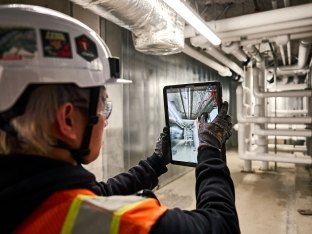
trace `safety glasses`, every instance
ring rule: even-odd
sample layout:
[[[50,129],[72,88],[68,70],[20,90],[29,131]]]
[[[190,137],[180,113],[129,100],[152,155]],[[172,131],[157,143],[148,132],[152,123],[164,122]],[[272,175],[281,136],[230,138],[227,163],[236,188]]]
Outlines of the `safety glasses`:
[[[108,119],[111,114],[112,110],[112,102],[110,101],[106,101],[103,113],[106,119]]]
[[[98,109],[97,113],[100,115],[105,116],[106,119],[108,119],[111,114],[112,110],[112,103],[108,98],[108,97],[104,98],[101,98],[99,101],[98,105]]]

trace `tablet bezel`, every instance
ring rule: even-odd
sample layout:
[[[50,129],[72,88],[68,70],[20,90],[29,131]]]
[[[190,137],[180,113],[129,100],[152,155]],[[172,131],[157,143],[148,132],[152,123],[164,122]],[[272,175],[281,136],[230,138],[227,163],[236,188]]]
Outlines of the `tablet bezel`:
[[[173,160],[172,155],[171,138],[169,124],[169,116],[168,103],[167,90],[181,88],[203,87],[216,86],[217,95],[218,109],[218,114],[219,112],[221,107],[222,101],[222,87],[220,82],[218,81],[206,81],[208,82],[192,83],[188,83],[172,85],[168,85],[163,88],[164,107],[165,109],[165,118],[166,126],[167,126],[169,130],[170,158],[170,163],[175,165],[179,165],[192,167],[196,167],[197,163],[190,162],[186,162]]]

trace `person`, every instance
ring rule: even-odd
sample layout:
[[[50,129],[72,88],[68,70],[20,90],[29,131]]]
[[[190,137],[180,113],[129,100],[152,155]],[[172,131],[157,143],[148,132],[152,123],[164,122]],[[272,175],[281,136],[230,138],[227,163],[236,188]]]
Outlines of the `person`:
[[[165,127],[156,142],[153,154],[140,162],[128,171],[115,176],[104,182],[98,182],[93,174],[86,170],[82,165],[92,163],[98,156],[102,143],[103,133],[112,109],[105,86],[110,77],[116,74],[111,63],[109,50],[99,36],[81,22],[55,11],[36,6],[14,4],[0,6],[0,28],[10,28],[10,32],[22,36],[21,30],[31,30],[36,37],[28,38],[29,43],[37,45],[33,55],[24,58],[21,54],[20,59],[0,59],[0,196],[1,218],[0,233],[163,233],[240,233],[239,223],[235,205],[235,192],[229,170],[220,157],[220,146],[230,137],[232,125],[230,116],[227,115],[228,103],[224,103],[219,114],[212,123],[200,122],[199,131],[198,164],[196,168],[196,209],[188,211],[177,208],[169,209],[161,204],[151,190],[158,184],[158,177],[167,171],[166,165],[170,162],[169,152],[168,129]],[[40,42],[40,30],[52,32],[56,31],[68,36],[68,44],[72,53],[71,58],[45,56],[43,46]],[[88,54],[81,53],[77,50],[80,38],[91,45]]]

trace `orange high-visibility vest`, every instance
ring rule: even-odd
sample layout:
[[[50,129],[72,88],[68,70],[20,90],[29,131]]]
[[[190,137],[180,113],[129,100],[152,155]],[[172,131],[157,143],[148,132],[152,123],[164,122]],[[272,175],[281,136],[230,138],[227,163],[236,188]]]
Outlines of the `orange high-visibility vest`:
[[[157,200],[152,198],[147,198],[136,196],[111,196],[107,197],[97,196],[89,190],[83,189],[74,189],[57,192],[52,195],[41,204],[38,209],[33,212],[14,232],[15,233],[47,234],[64,233],[102,233],[115,234],[119,233],[126,234],[145,234],[149,232],[154,224],[158,219],[167,209],[167,208],[159,204]]]

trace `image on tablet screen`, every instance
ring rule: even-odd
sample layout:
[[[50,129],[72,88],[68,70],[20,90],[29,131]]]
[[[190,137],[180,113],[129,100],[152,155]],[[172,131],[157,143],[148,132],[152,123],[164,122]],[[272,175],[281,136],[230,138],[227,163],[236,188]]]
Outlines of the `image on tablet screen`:
[[[167,90],[167,102],[171,143],[172,160],[184,162],[197,163],[197,148],[199,144],[198,135],[198,129],[199,119],[202,115],[209,123],[218,115],[218,108],[217,87],[213,85],[202,87],[198,86],[178,88],[172,88]]]

